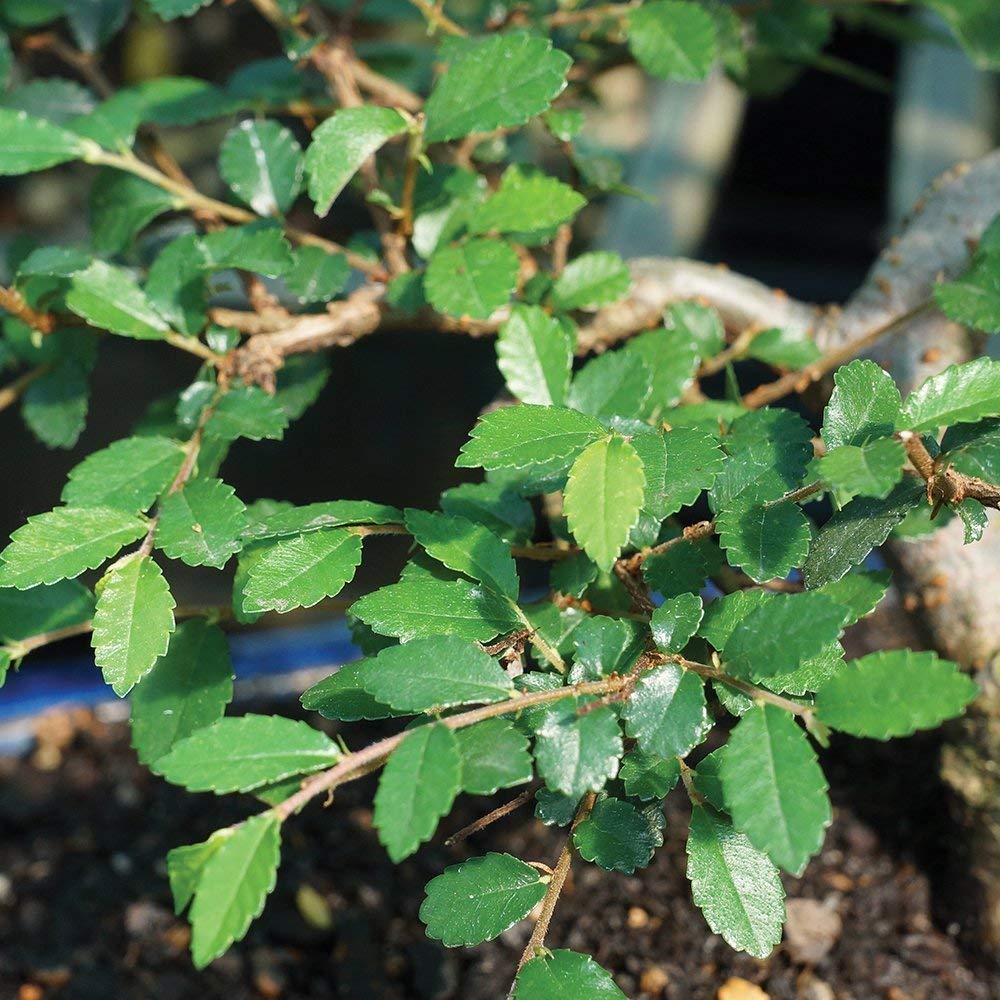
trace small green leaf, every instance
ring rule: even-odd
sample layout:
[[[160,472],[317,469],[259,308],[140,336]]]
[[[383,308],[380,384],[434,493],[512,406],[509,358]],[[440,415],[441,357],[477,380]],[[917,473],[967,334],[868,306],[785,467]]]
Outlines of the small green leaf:
[[[639,355],[622,351],[604,353],[588,361],[574,377],[567,398],[567,405],[596,417],[605,418],[616,417],[639,418],[652,388],[652,371]]]
[[[993,418],[973,424],[960,424],[949,428],[941,442],[941,449],[956,470],[993,482],[1000,480],[1000,419]]]
[[[463,517],[410,509],[405,511],[405,522],[408,530],[429,555],[451,569],[464,574],[499,594],[515,600],[520,589],[516,566],[508,545],[486,528]]]
[[[85,426],[89,403],[90,388],[88,380],[88,367],[74,358],[67,358],[26,387],[22,402],[21,415],[34,436],[49,448],[73,448]]]
[[[573,842],[582,857],[609,871],[618,871],[629,874],[648,865],[658,844],[645,817],[631,804],[622,800],[609,797],[598,800],[589,816],[574,829]]]
[[[175,602],[159,567],[150,557],[136,554],[111,567],[99,585],[93,624],[92,643],[96,665],[101,668],[105,680],[119,697],[126,695],[153,667],[159,657],[166,653],[170,635],[175,629],[173,610]]]
[[[155,761],[155,770],[168,781],[196,792],[212,791],[218,794],[236,791],[247,791],[296,775],[306,774],[331,766],[340,755],[339,747],[323,733],[302,722],[281,717],[250,714],[239,718],[228,717],[197,730],[173,746],[169,753]]]
[[[451,634],[470,641],[488,642],[499,634],[519,628],[523,624],[513,611],[508,601],[464,580],[444,581],[430,579],[417,582],[403,582],[385,587],[356,601],[351,608],[353,614],[381,634],[393,636],[407,641],[418,637]]]
[[[450,867],[427,884],[425,898],[420,908],[420,918],[426,926],[427,935],[449,947],[470,946],[494,939],[529,913],[545,894],[545,884],[539,871],[508,854],[491,853]]]
[[[198,478],[166,497],[160,506],[155,543],[169,558],[179,559],[191,566],[206,565],[221,569],[241,547],[240,536],[247,524],[244,504],[235,496],[233,488],[220,480],[212,478]]]
[[[343,500],[317,503],[277,510],[250,524],[246,532],[246,537],[258,540],[304,534],[323,529],[358,525],[403,523],[403,511],[391,506],[362,500]]]
[[[519,265],[517,255],[508,244],[498,240],[478,238],[456,246],[446,246],[437,250],[429,262],[424,278],[424,289],[428,300],[434,308],[443,313],[456,317],[468,316],[474,319],[488,319],[494,311],[505,305],[516,288]]]
[[[899,420],[899,427],[915,431],[931,431],[951,424],[976,422],[983,418],[1000,415],[1000,363],[987,357],[982,357],[961,365],[952,365],[939,374],[930,377],[906,398]]]
[[[169,326],[160,315],[149,298],[127,271],[96,259],[88,268],[73,274],[65,299],[67,307],[96,328],[136,339],[163,339],[169,331]]]
[[[995,250],[977,256],[968,270],[956,280],[934,287],[934,298],[940,308],[950,319],[969,327],[991,333],[1000,333],[1000,254]]]
[[[733,592],[710,602],[706,605],[703,619],[698,633],[717,650],[721,652],[738,624],[752,612],[766,602],[772,600],[775,595],[763,589],[753,589]]]
[[[830,451],[819,460],[818,469],[824,480],[831,486],[852,495],[870,496],[885,499],[902,476],[906,457],[902,443],[892,438],[883,438],[869,443],[862,447],[847,445],[838,446]]]
[[[90,455],[70,471],[61,498],[70,507],[108,507],[130,512],[145,511],[173,481],[183,462],[184,450],[178,442],[157,436],[126,438]]]
[[[689,542],[679,543],[671,547],[666,551],[649,557],[643,564],[643,575],[650,588],[667,599],[686,592],[699,593],[708,577],[719,569],[724,561],[718,549],[706,538],[693,543]]]
[[[679,763],[676,757],[661,757],[647,753],[636,747],[622,759],[619,777],[623,783],[627,795],[641,800],[662,799],[676,786],[680,775]]]
[[[832,817],[825,778],[806,735],[787,711],[766,703],[752,709],[744,715],[731,733],[721,764],[721,779],[726,803],[736,826],[777,865],[795,875],[800,875],[809,859],[822,848],[826,828]]]
[[[638,356],[642,359],[650,373],[650,393],[643,407],[643,416],[654,421],[668,408],[676,405],[693,382],[699,363],[698,345],[681,330],[660,327],[640,334],[630,340],[623,350],[626,355]]]
[[[174,913],[179,916],[184,910],[193,898],[206,863],[214,854],[231,833],[228,829],[216,830],[205,842],[178,847],[169,851],[166,858],[167,873],[174,902]]]
[[[6,642],[15,642],[48,632],[85,623],[92,617],[94,606],[94,597],[88,589],[78,582],[70,580],[64,580],[49,586],[36,586],[23,591],[12,588],[0,588],[0,639]]]
[[[961,519],[964,526],[964,544],[971,544],[982,539],[988,524],[988,519],[983,505],[975,499],[969,498],[955,505],[954,509]]]
[[[427,121],[425,135],[427,143],[441,142],[495,129],[520,125],[546,109],[554,98],[564,89],[571,60],[567,54],[554,49],[549,39],[522,33],[496,34],[472,44],[452,62],[447,72],[438,78],[425,107]]]
[[[586,617],[573,632],[574,664],[570,675],[573,682],[581,680],[596,680],[616,673],[624,675],[631,669],[643,649],[646,636],[637,623],[612,618],[600,615]]]
[[[308,192],[315,205],[317,216],[326,216],[335,200],[362,165],[388,141],[406,131],[406,120],[395,110],[375,105],[364,105],[359,107],[339,109],[312,133],[312,141],[305,154],[305,169],[309,176]]]
[[[433,835],[440,818],[449,811],[460,787],[461,775],[461,758],[456,734],[442,724],[422,726],[408,733],[390,757],[383,771],[375,798],[374,821],[380,840],[392,860],[397,863],[415,852],[419,846]]]
[[[620,553],[638,517],[642,505],[645,482],[642,463],[631,444],[618,434],[596,441],[587,447],[574,462],[566,488],[564,506],[570,531],[590,558],[603,570],[609,570]]]
[[[500,328],[496,348],[499,368],[512,395],[525,403],[560,406],[564,403],[569,386],[573,354],[574,336],[570,328],[538,307],[518,304],[512,309],[511,316]]]
[[[932,652],[916,652],[903,649],[873,653],[849,663],[818,690],[816,697],[816,710],[821,720],[832,728],[858,736],[885,740],[892,737],[907,736],[920,729],[934,728],[942,722],[959,715],[978,693],[977,685],[952,662],[940,659]]]
[[[304,246],[295,251],[293,267],[282,276],[286,285],[302,304],[327,303],[343,290],[351,271],[344,254],[332,253],[321,247]]]
[[[636,739],[641,750],[657,757],[684,757],[705,738],[711,726],[701,678],[675,664],[667,664],[643,675],[623,713],[627,734]]]
[[[87,150],[87,142],[76,135],[42,118],[31,117],[26,112],[7,108],[0,108],[0,132],[4,137],[3,149],[0,153],[0,175],[18,175],[40,170],[61,163],[80,158]]]
[[[484,467],[489,470],[508,468],[521,469],[532,467],[568,469],[575,459],[586,447],[608,433],[600,421],[571,409],[523,404],[519,406],[502,407],[485,415],[472,430],[469,441],[462,447],[456,466],[462,468]]]
[[[469,231],[475,235],[492,231],[500,233],[529,233],[541,230],[548,230],[572,219],[586,202],[585,198],[571,187],[555,178],[539,173],[525,173],[515,165],[505,171],[498,188],[492,195],[474,209],[469,224]]]
[[[622,738],[617,720],[610,708],[602,707],[581,716],[576,715],[576,706],[571,704],[569,708],[563,706],[547,711],[537,732],[534,752],[539,774],[550,789],[578,798],[588,791],[599,791],[609,779],[616,775],[622,750]]]
[[[716,437],[694,428],[676,427],[666,433],[634,435],[631,442],[643,462],[646,481],[644,507],[654,518],[661,520],[696,502],[703,491],[711,488],[725,461],[725,454],[720,450]]]
[[[697,4],[683,0],[654,0],[630,12],[628,26],[629,46],[641,66],[650,73],[661,78],[688,81],[702,80],[707,76],[716,54],[716,35],[715,24],[710,14]]]
[[[274,121],[248,119],[231,129],[224,138],[219,154],[219,172],[236,196],[262,217],[286,212],[301,189],[303,174],[303,160],[301,148],[291,132]]]
[[[568,826],[574,818],[580,801],[579,797],[564,795],[542,786],[536,792],[536,803],[535,816],[544,824],[548,826]]]
[[[112,168],[101,168],[90,190],[89,208],[92,244],[99,253],[117,254],[129,247],[137,234],[154,219],[177,206],[177,197],[143,179]]]
[[[130,695],[132,744],[141,761],[148,766],[164,756],[178,742],[196,731],[221,719],[233,693],[233,669],[227,640],[220,628],[201,619],[194,619],[181,624],[171,636],[167,653],[156,662],[153,670]]]
[[[205,436],[231,441],[244,437],[257,441],[264,439],[281,439],[288,424],[288,418],[275,398],[255,385],[232,389],[221,397],[205,426]]]
[[[318,712],[326,718],[351,722],[363,719],[374,720],[393,717],[396,713],[392,709],[378,701],[364,689],[359,672],[366,662],[362,660],[345,664],[332,674],[305,691],[300,699],[304,708]]]
[[[839,580],[820,587],[818,592],[826,595],[845,608],[845,618],[843,623],[845,627],[854,623],[871,612],[883,598],[889,586],[891,575],[887,569],[876,571],[857,571],[847,574]]]
[[[661,651],[667,653],[680,653],[698,630],[704,611],[704,607],[698,594],[684,593],[667,600],[653,612],[650,623],[654,642]]]
[[[835,386],[824,414],[822,438],[828,450],[845,445],[861,446],[872,440],[890,435],[896,428],[902,406],[898,388],[892,378],[871,360],[856,360],[837,370],[834,375]]]
[[[501,484],[485,482],[481,483],[465,483],[445,491],[440,498],[441,507],[445,513],[475,521],[483,525],[510,544],[520,544],[530,540],[535,526],[535,514],[529,502]]]
[[[360,536],[348,528],[319,529],[298,537],[282,539],[269,545],[249,567],[249,581],[244,585],[242,607],[245,612],[256,613],[270,610],[285,613],[299,607],[312,607],[325,598],[337,595],[353,577],[362,557],[362,542]]]
[[[791,502],[768,503],[760,498],[756,486],[752,486],[737,496],[715,519],[721,547],[726,551],[728,563],[741,569],[755,581],[760,582],[775,578],[784,578],[794,568],[801,565],[808,553],[811,536],[809,520],[797,505]]]
[[[203,266],[208,272],[237,268],[273,277],[283,276],[292,268],[294,261],[290,246],[280,225],[271,220],[263,220],[240,226],[232,226],[209,233],[200,239],[199,248]]]
[[[533,774],[533,767],[527,738],[509,720],[494,718],[456,731],[462,763],[461,787],[464,792],[480,795],[491,795],[503,788],[508,788],[530,781]]]
[[[615,984],[611,976],[589,956],[564,949],[559,949],[531,958],[518,973],[515,984],[514,1000],[565,1000],[570,997],[574,1000],[625,1000],[625,995]]]
[[[823,354],[815,341],[803,330],[772,328],[763,331],[754,337],[747,351],[747,356],[776,367],[787,368],[795,370],[803,368],[820,358]]]
[[[250,924],[261,912],[267,897],[274,887],[279,860],[281,836],[279,820],[273,812],[265,812],[246,820],[220,841],[202,869],[190,913],[192,932],[191,950],[195,966],[202,969],[244,936]]]
[[[760,959],[766,958],[780,941],[784,919],[784,892],[777,869],[767,857],[755,849],[745,834],[737,832],[724,816],[708,806],[697,805],[693,807],[687,846],[688,874],[695,903],[702,911],[711,929],[722,936],[730,946]]]
[[[608,305],[624,297],[630,288],[631,280],[627,267],[617,254],[605,251],[594,251],[577,256],[564,269],[554,283],[552,291],[553,301],[557,308],[564,311],[577,310],[594,310],[604,305]]]
[[[379,701],[397,710],[416,713],[471,703],[488,703],[502,701],[514,692],[513,683],[497,661],[472,643],[449,634],[410,641],[384,649],[360,668],[358,676],[365,689]]]
[[[709,358],[721,351],[725,345],[725,330],[718,310],[694,301],[682,301],[670,304],[664,312],[663,321],[665,329],[677,332],[684,342],[695,344],[700,358]]]
[[[59,507],[49,512],[34,516],[12,534],[10,543],[0,554],[0,587],[16,587],[23,590],[41,584],[50,584],[78,576],[86,570],[96,568],[119,551],[123,546],[140,538],[148,530],[145,519],[116,509],[103,507],[85,508]]]

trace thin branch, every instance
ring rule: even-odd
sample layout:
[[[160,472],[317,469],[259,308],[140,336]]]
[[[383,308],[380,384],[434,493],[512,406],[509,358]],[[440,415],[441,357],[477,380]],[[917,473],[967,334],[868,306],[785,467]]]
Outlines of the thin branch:
[[[517,796],[464,827],[445,840],[445,846],[451,846],[460,843],[506,816],[530,800],[535,794],[534,788],[530,788],[523,791]]]
[[[0,390],[0,412],[18,401],[31,384],[49,372],[52,366],[48,364],[42,364],[30,370],[26,371]]]
[[[35,330],[44,335],[52,333],[56,325],[56,317],[50,313],[39,312],[33,309],[16,289],[0,286],[0,306],[20,319]]]
[[[707,679],[720,682],[746,695],[754,700],[767,702],[797,715],[805,717],[813,715],[811,706],[801,704],[740,679],[732,677],[716,667],[688,660],[678,656],[663,657],[663,662],[673,662]]]
[[[432,3],[428,0],[409,0],[413,5],[420,11],[431,26],[456,37],[465,37],[468,33],[465,29],[449,18],[443,11],[443,1],[438,4]]]

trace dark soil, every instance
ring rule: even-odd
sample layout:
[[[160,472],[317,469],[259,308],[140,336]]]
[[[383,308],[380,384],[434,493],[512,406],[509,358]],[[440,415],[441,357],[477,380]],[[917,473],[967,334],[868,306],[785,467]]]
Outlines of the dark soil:
[[[398,868],[391,866],[371,827],[372,779],[345,786],[332,809],[311,808],[286,826],[279,884],[245,940],[203,972],[194,971],[187,956],[188,926],[173,915],[162,860],[167,847],[201,840],[214,829],[247,815],[255,806],[247,797],[195,796],[171,787],[139,767],[129,746],[127,726],[80,713],[50,715],[39,722],[39,743],[30,758],[0,762],[0,997],[25,999],[239,998],[502,998],[530,928],[528,920],[492,943],[467,951],[448,951],[425,938],[416,916],[425,883],[447,865],[490,849],[553,862],[563,835],[534,821],[527,807],[458,847],[442,847],[443,838],[488,810],[484,800],[462,799],[434,842]],[[789,899],[819,901],[825,910],[793,903],[789,940],[767,963],[737,955],[709,931],[691,901],[685,875],[686,804],[678,793],[668,798],[666,840],[650,868],[629,878],[577,861],[549,933],[548,944],[593,953],[630,997],[753,1000],[763,994],[746,991],[756,983],[773,998],[854,998],[984,1000],[999,995],[1000,984],[957,947],[958,925],[935,925],[929,880],[894,843],[890,847],[842,803],[851,761],[833,761],[830,769],[836,813],[825,847],[801,879],[787,879]]]

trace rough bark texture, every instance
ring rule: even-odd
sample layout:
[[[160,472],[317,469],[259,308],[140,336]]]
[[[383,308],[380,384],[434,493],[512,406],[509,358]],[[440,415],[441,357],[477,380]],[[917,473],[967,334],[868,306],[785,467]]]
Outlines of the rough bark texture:
[[[724,269],[682,260],[646,258],[632,262],[635,290],[625,305],[602,311],[580,335],[594,349],[602,349],[643,325],[653,325],[666,303],[682,298],[703,298],[719,308],[728,327],[738,329],[751,324],[778,325],[808,331],[825,351],[851,342],[909,312],[927,300],[937,279],[959,273],[968,264],[969,252],[1000,207],[1000,150],[970,165],[959,165],[934,183],[874,265],[862,286],[842,309],[821,310]],[[973,672],[983,692],[964,720],[954,726],[943,756],[943,775],[955,792],[960,819],[967,833],[968,866],[980,898],[976,907],[983,945],[1000,948],[1000,587],[995,579],[1000,560],[1000,535],[995,514],[984,539],[965,547],[959,520],[917,543],[891,543],[888,555],[897,567],[897,586],[916,605],[932,643],[943,653]],[[904,393],[950,364],[968,360],[979,352],[975,336],[931,310],[900,326],[867,353],[892,373]]]

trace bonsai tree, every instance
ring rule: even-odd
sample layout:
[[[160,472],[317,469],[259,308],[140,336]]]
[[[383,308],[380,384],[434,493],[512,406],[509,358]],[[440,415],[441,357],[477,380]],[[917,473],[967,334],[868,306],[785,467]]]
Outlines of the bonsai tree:
[[[832,812],[815,749],[833,731],[885,741],[958,717],[978,694],[970,674],[935,652],[879,651],[845,663],[843,632],[879,604],[892,578],[867,557],[902,531],[911,541],[888,552],[906,585],[950,587],[949,600],[925,604],[940,650],[982,669],[996,653],[995,543],[981,539],[1000,496],[1000,364],[976,353],[1000,319],[1000,159],[994,156],[941,181],[844,310],[818,310],[728,271],[691,261],[633,260],[579,246],[572,226],[587,205],[622,189],[620,170],[589,143],[584,125],[596,73],[625,59],[666,80],[701,80],[718,65],[746,87],[773,89],[823,57],[836,15],[861,16],[869,5],[801,0],[498,4],[412,2],[426,22],[426,47],[363,58],[354,36],[385,28],[358,5],[252,0],[285,54],[248,62],[226,80],[159,77],[116,91],[98,55],[130,16],[128,0],[4,5],[10,38],[1,63],[16,80],[0,107],[0,174],[18,175],[63,165],[91,189],[88,245],[15,244],[4,288],[2,358],[13,371],[0,396],[48,447],[71,447],[85,423],[89,377],[107,336],[145,340],[191,356],[192,380],[151,405],[133,435],[92,453],[70,472],[58,507],[28,518],[0,554],[0,677],[55,641],[88,632],[107,685],[130,703],[134,749],[154,773],[195,793],[250,793],[258,802],[247,818],[200,843],[164,846],[177,912],[189,909],[193,963],[203,967],[242,938],[275,884],[284,826],[345,783],[379,770],[373,823],[389,857],[400,862],[429,840],[458,797],[523,787],[490,821],[531,799],[542,823],[565,828],[564,846],[548,860],[493,853],[449,867],[427,885],[421,915],[429,936],[455,947],[491,940],[541,906],[511,988],[518,999],[621,996],[607,970],[546,938],[550,918],[573,862],[629,874],[648,865],[662,838],[664,796],[689,797],[688,879],[707,926],[735,948],[763,958],[779,943],[784,915],[780,870],[799,874],[821,846]],[[472,428],[455,464],[470,475],[431,511],[342,496],[301,507],[276,498],[245,504],[225,481],[226,452],[236,439],[278,439],[323,390],[330,353],[399,325],[493,338],[507,391]],[[351,603],[351,630],[362,655],[302,694],[304,709],[344,724],[336,741],[320,728],[281,716],[227,715],[233,680],[225,629],[336,598],[380,535],[406,535],[413,549],[399,580]],[[990,0],[927,0],[981,65],[1000,67],[1000,12]],[[211,191],[196,188],[162,136],[212,119],[227,123]],[[231,607],[179,610],[165,576],[172,561],[233,572]],[[45,49],[83,80],[25,78],[10,56]],[[356,746],[350,722],[394,719],[392,736]],[[203,0],[146,0],[163,20],[193,15]],[[770,381],[744,386],[747,358],[771,368]],[[548,578],[543,594],[520,584],[529,564]],[[881,11],[878,24],[902,32],[902,19]]]

